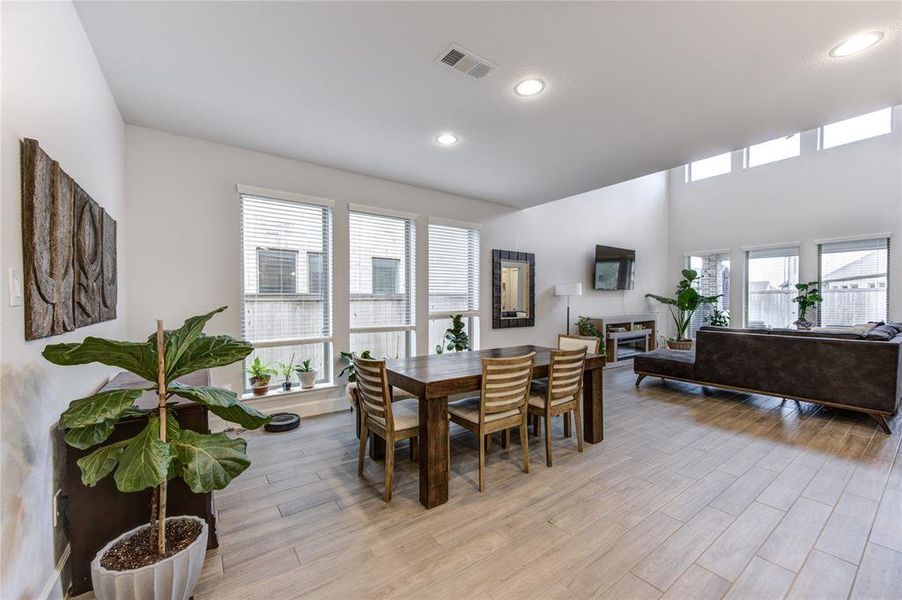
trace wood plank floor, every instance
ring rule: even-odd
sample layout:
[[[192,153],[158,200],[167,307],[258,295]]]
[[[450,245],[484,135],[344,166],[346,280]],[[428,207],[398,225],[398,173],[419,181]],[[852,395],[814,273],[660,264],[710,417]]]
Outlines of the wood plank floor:
[[[221,547],[209,554],[194,598],[476,598],[480,599],[545,598],[685,599],[690,598],[902,598],[902,458],[899,433],[887,437],[865,416],[767,397],[733,393],[647,379],[637,391],[628,369],[605,373],[605,441],[577,454],[575,438],[563,439],[560,421],[554,431],[554,468],[546,468],[540,438],[530,437],[531,473],[521,473],[519,445],[502,450],[498,438],[488,460],[486,493],[478,493],[475,437],[452,425],[452,473],[449,504],[427,511],[418,504],[417,469],[400,447],[392,505],[382,503],[382,464],[367,460],[365,480],[357,479],[353,416],[349,412],[305,419],[300,429],[285,434],[246,433],[253,464],[228,490],[217,494]]]

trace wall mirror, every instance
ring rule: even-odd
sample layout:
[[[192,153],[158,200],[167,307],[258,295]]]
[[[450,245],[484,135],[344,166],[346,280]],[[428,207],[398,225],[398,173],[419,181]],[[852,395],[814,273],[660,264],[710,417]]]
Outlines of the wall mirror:
[[[531,253],[503,250],[492,250],[493,266],[493,328],[504,328],[534,326],[535,322],[535,256]]]

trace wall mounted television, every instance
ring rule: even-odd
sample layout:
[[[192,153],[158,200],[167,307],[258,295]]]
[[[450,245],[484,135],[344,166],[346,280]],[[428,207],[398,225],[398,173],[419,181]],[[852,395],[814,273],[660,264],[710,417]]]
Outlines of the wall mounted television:
[[[624,290],[633,289],[634,281],[635,251],[628,249],[607,246],[597,245],[595,250],[594,289],[599,290]]]

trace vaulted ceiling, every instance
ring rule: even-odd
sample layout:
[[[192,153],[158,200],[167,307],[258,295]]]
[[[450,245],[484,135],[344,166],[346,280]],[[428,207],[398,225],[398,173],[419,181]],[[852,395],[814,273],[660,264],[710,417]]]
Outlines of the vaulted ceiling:
[[[902,101],[902,2],[547,2],[350,2],[77,2],[77,9],[126,122],[524,208],[583,192]],[[458,44],[497,64],[495,71],[478,81],[434,61],[450,43]],[[882,43],[844,60],[830,57],[829,50],[847,36],[871,29],[885,32]],[[532,75],[548,83],[543,94],[525,99],[513,93],[515,83]],[[433,139],[443,130],[459,135],[459,144],[441,148]]]

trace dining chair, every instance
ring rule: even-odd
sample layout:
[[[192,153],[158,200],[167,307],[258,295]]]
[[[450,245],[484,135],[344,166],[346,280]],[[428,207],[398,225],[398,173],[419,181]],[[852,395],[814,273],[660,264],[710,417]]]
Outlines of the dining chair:
[[[577,349],[552,351],[549,367],[548,383],[544,394],[531,394],[528,403],[528,413],[536,419],[544,420],[545,432],[546,465],[552,467],[551,426],[551,419],[555,416],[563,414],[567,419],[572,411],[576,428],[578,451],[583,452],[582,421],[580,407],[583,377],[588,349],[584,346]]]
[[[558,339],[558,350],[573,350],[585,347],[588,354],[598,354],[600,350],[601,339],[596,336],[584,336],[565,334],[559,334]],[[531,388],[531,395],[544,395],[547,390],[548,378],[541,378],[539,379],[534,379]],[[541,420],[533,414],[530,419],[535,435],[541,435]],[[564,435],[569,438],[571,435],[571,430],[570,413],[564,413]]]
[[[413,444],[417,437],[419,420],[417,400],[411,399],[392,402],[391,389],[388,382],[384,360],[363,359],[354,355],[353,360],[357,374],[357,393],[358,407],[361,411],[361,429],[358,459],[358,476],[363,477],[367,441],[370,435],[382,437],[385,441],[384,499],[386,503],[391,501],[395,450],[395,443],[401,440],[410,439],[413,456]]]
[[[529,473],[529,458],[527,426],[527,403],[535,352],[526,355],[508,358],[484,358],[482,362],[482,378],[481,393],[479,397],[467,398],[448,404],[449,417],[451,421],[477,434],[479,442],[479,490],[484,492],[485,482],[485,464],[487,437],[498,431],[505,431],[519,426],[524,472]],[[450,435],[449,433],[448,452],[448,461],[450,466]]]

